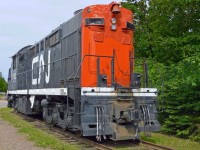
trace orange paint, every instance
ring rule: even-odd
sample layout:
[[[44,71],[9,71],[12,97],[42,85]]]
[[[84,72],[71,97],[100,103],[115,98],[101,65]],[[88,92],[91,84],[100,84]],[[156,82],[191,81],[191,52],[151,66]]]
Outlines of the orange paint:
[[[112,57],[114,57],[114,82],[124,87],[130,87],[130,77],[131,73],[130,60],[130,54],[133,53],[133,30],[127,29],[125,24],[128,22],[133,23],[133,15],[131,11],[127,9],[120,7],[114,6],[118,3],[112,3],[108,5],[96,5],[87,7],[83,10],[82,19],[82,49],[81,58],[84,59],[81,68],[81,87],[97,87],[97,57],[94,56],[108,56],[111,58],[99,57],[100,61],[100,74],[107,74],[107,86],[111,86],[112,81],[111,64]],[[86,25],[86,18],[104,18],[104,25]],[[116,26],[117,26],[116,30],[111,30],[111,26],[112,24],[111,19],[116,17]],[[113,9],[117,10],[118,12],[113,13]],[[85,56],[87,55],[94,55],[92,56]]]

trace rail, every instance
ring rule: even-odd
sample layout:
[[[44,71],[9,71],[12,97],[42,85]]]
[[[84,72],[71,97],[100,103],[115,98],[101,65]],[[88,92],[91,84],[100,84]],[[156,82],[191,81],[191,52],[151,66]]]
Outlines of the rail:
[[[47,70],[47,68],[49,65],[53,65],[53,78],[55,75],[55,63],[59,63],[58,62],[62,63],[62,61],[65,61],[64,64],[63,68],[65,69],[64,72],[66,73],[67,66],[66,61],[66,60],[70,59],[73,60],[73,64],[74,64],[73,68],[74,68],[72,73],[68,76],[73,76],[75,72],[75,58],[70,57],[66,57],[55,61],[53,61],[47,64],[42,65],[38,65],[40,66],[34,69],[33,68],[25,71],[21,73],[19,73],[16,75],[17,79],[22,80],[20,79],[21,77],[23,81],[25,77],[25,84],[24,86],[24,82],[18,83],[18,89],[24,89],[24,88],[28,89],[30,88],[30,84],[31,80],[28,81],[28,76],[31,77],[33,77],[35,69],[36,71],[37,69],[36,73],[37,71],[37,76],[39,76],[39,72],[38,70],[42,68],[44,68],[44,72],[48,71]],[[37,79],[37,89],[38,87],[38,77]],[[45,81],[44,79],[44,85],[43,85],[45,88]],[[42,76],[45,78],[45,75]],[[50,70],[49,71],[50,73]]]
[[[132,141],[134,140],[115,141],[108,140],[103,142],[98,142],[94,140],[96,139],[82,137],[79,133],[73,133],[67,130],[68,131],[63,131],[62,129],[55,126],[52,126],[48,124],[44,123],[44,121],[40,118],[37,117],[39,116],[27,116],[20,113],[16,111],[14,111],[14,113],[22,118],[26,121],[31,123],[32,124],[37,128],[42,129],[43,131],[55,136],[59,139],[63,141],[63,142],[75,144],[81,146],[82,149],[88,149],[107,150],[112,150],[120,148],[131,149],[140,149],[147,150],[151,149],[158,150],[174,150],[171,148],[167,147],[144,141],[138,142]]]
[[[152,149],[165,150],[174,150],[174,149],[160,145],[152,143],[145,141],[141,141],[141,145],[145,145],[144,146]]]
[[[92,55],[84,55],[84,56],[81,61],[79,65],[76,73],[74,77],[74,79],[75,79],[78,73],[79,72],[84,60],[85,60],[86,57],[91,57],[104,58],[114,58],[114,56],[106,56]]]
[[[64,75],[65,77],[67,66],[69,62],[66,63],[66,61],[70,59],[73,60],[73,69],[72,73],[65,78],[63,79],[69,82],[71,80],[75,81],[80,70],[82,65],[87,57],[96,57],[97,59],[97,74],[99,78],[100,70],[100,58],[107,58],[112,59],[111,64],[112,73],[111,74],[111,83],[113,86],[115,82],[114,79],[114,68],[115,54],[114,52],[113,56],[109,56],[103,55],[104,56],[96,55],[89,55],[91,54],[84,55],[79,64],[76,70],[76,59],[72,57],[67,57],[59,59],[43,65],[39,65],[39,67],[30,69],[16,75],[19,80],[23,82],[17,83],[19,84],[17,85],[18,89],[29,89],[31,86],[31,80],[29,80],[30,77],[33,78],[33,76],[37,76],[37,84],[36,82],[37,87],[36,87],[37,89],[39,85],[38,82],[39,71],[38,70],[42,68],[44,68],[44,72],[46,72],[48,68],[46,68],[50,65],[54,66],[53,67],[53,75],[52,73],[53,79],[53,83],[54,85],[55,77],[55,72],[56,74],[55,68],[55,64],[59,62],[60,62],[62,67],[61,69],[65,69],[63,70],[61,70],[61,72],[60,76],[62,76],[62,72],[65,72],[64,73],[63,77]],[[130,64],[131,74],[133,71],[133,59],[136,60],[143,60],[143,62],[142,64],[138,64],[134,63],[134,66],[143,66],[143,81],[144,87],[148,87],[148,81],[149,83],[148,76],[148,66],[145,58],[140,58],[130,57]],[[44,88],[46,84],[44,80],[43,83]],[[62,62],[64,61],[64,65],[62,66]],[[42,76],[45,78],[45,75]],[[33,73],[36,72],[35,74]],[[24,82],[22,81],[26,81]],[[97,79],[98,81],[98,78]]]

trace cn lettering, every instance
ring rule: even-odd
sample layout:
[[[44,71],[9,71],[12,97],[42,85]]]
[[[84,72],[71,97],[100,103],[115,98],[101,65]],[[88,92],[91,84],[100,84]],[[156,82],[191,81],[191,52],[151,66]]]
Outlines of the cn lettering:
[[[46,69],[48,70],[45,70],[47,72],[44,72],[45,78],[45,82],[48,83],[49,83],[50,77],[50,55],[51,51],[49,49],[48,51],[48,60],[47,64],[45,64],[44,58],[44,54],[40,54],[40,56],[35,56],[37,57],[33,58],[32,63],[32,85],[36,85],[37,83],[40,84],[42,76],[42,71],[44,71],[44,66],[46,65]],[[39,63],[38,67],[39,69],[39,73],[38,78],[34,78],[34,68],[35,70],[34,65],[35,63]]]

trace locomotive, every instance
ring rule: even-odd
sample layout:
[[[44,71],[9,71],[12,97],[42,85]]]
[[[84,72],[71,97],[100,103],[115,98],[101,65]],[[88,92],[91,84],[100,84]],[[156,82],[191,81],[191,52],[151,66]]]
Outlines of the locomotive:
[[[156,117],[157,89],[155,88],[141,87],[140,80],[141,74],[135,73],[134,60],[133,33],[134,32],[133,13],[129,10],[121,7],[119,3],[113,2],[107,5],[95,5],[89,6],[81,10],[76,11],[71,19],[63,23],[48,35],[33,45],[29,45],[24,47],[12,56],[12,64],[9,70],[8,81],[8,105],[20,112],[27,115],[38,114],[42,115],[45,122],[52,126],[56,125],[65,130],[69,130],[80,134],[85,137],[94,136],[98,140],[109,138],[113,140],[128,140],[126,139],[140,140],[140,132],[148,132],[160,130],[160,125]]]

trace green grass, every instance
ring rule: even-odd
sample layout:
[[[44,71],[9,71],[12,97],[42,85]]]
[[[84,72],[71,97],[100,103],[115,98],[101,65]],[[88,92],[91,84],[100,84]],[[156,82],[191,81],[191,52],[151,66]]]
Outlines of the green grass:
[[[172,136],[167,135],[159,133],[152,133],[152,136],[149,138],[144,136],[144,134],[141,135],[142,140],[154,143],[160,145],[172,148],[178,150],[200,150],[200,143],[191,141],[192,140],[183,139]]]
[[[27,136],[28,140],[32,141],[36,144],[34,145],[41,147],[54,149],[59,150],[72,150],[81,149],[78,145],[74,145],[66,143],[58,139],[58,138],[39,129],[34,127],[30,122],[25,121],[20,117],[12,113],[12,109],[7,108],[3,108],[1,109],[0,110],[0,117],[11,124],[15,127],[18,128],[19,133],[21,133]],[[199,143],[188,140],[175,137],[159,133],[152,133],[152,137],[150,138],[144,136],[144,134],[141,135],[142,140],[154,143],[160,145],[165,146],[176,149],[177,150],[200,150],[200,145]],[[128,148],[120,148],[120,147],[116,149],[125,150],[134,149],[132,148],[126,147]]]
[[[1,94],[0,95],[0,100],[4,97],[6,96]]]
[[[33,126],[31,123],[25,121],[21,118],[13,113],[12,114],[12,109],[7,108],[4,108],[0,109],[0,117],[11,124],[15,127],[19,129],[19,133],[26,135],[27,139],[34,142],[36,146],[53,149],[60,150],[74,150],[79,149],[81,148],[77,145],[75,145],[69,144],[60,140],[54,136]]]

